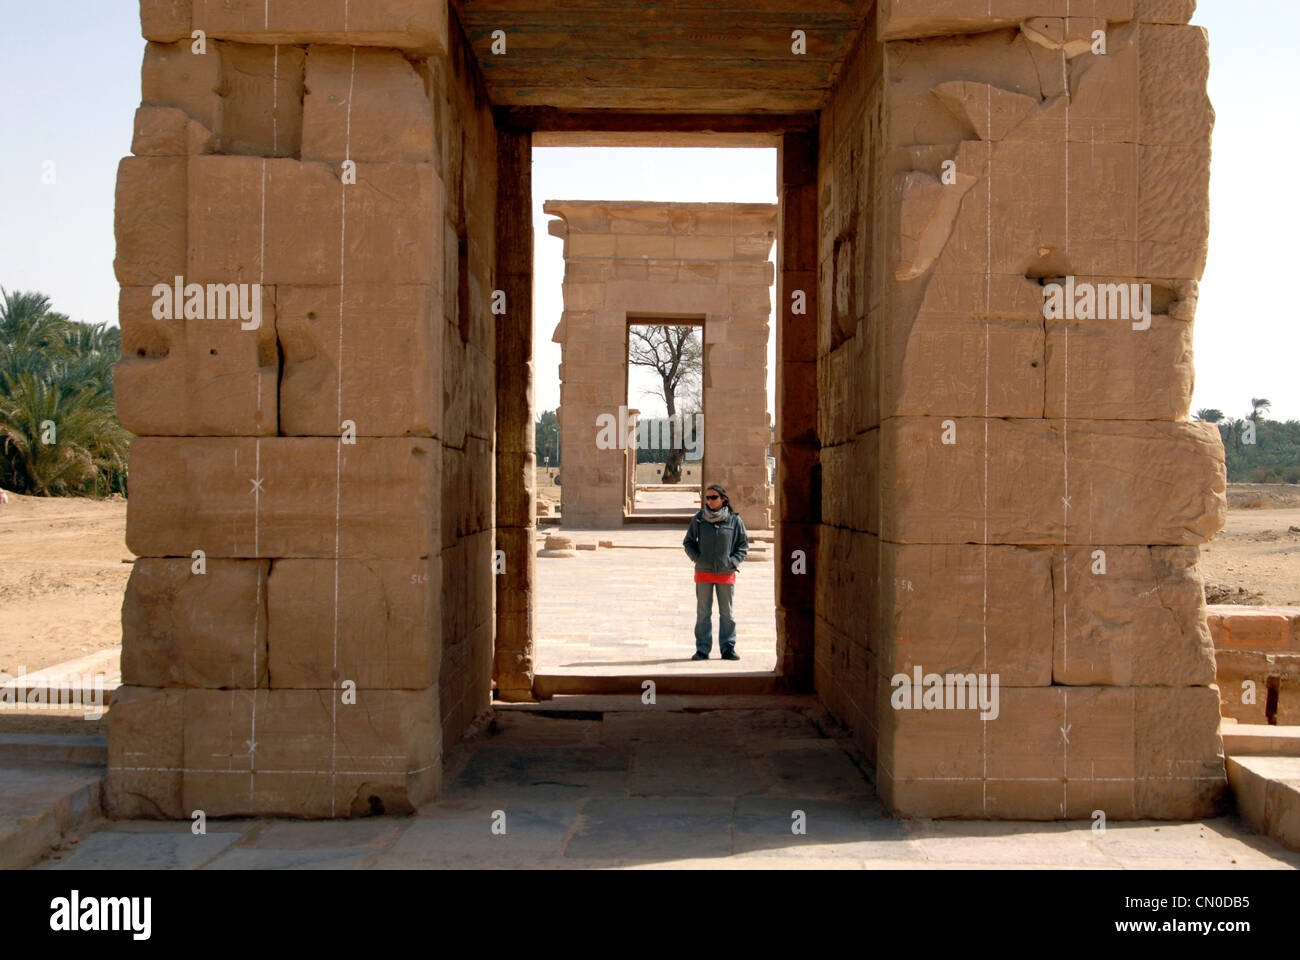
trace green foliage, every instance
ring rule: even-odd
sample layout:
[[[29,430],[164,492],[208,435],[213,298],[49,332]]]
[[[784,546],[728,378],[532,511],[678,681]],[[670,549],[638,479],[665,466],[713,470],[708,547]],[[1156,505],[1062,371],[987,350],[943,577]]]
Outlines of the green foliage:
[[[535,424],[535,451],[537,462],[540,466],[545,466],[549,457],[549,466],[557,468],[560,464],[559,426],[556,411],[552,410],[542,412]]]
[[[113,392],[113,366],[120,353],[120,330],[106,326],[77,323],[52,310],[48,296],[30,292],[7,292],[0,288],[0,487],[26,494],[44,495],[125,493],[130,435],[117,421]]]
[[[1273,422],[1264,418],[1264,413],[1271,405],[1267,399],[1252,398],[1250,413],[1239,419],[1227,418],[1216,421],[1224,445],[1229,482],[1284,483],[1300,483],[1300,421]],[[1198,418],[1208,420],[1212,418],[1200,415],[1208,411],[1198,411]],[[1254,443],[1246,442],[1253,429]]]
[[[1203,408],[1196,411],[1194,415],[1196,419],[1214,423],[1219,423],[1224,420],[1224,415],[1223,411],[1216,408]]]

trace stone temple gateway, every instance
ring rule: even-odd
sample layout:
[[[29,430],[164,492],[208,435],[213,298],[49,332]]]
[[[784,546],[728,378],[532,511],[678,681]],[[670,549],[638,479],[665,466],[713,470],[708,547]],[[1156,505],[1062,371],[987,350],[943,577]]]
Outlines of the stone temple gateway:
[[[110,715],[107,805],[115,816],[268,815],[331,817],[400,812],[439,793],[443,751],[492,700],[533,697],[532,145],[774,146],[778,148],[776,490],[778,667],[785,689],[815,692],[862,744],[883,801],[898,814],[1000,818],[1184,818],[1217,812],[1225,791],[1218,699],[1196,551],[1224,523],[1224,454],[1213,426],[1190,422],[1191,328],[1208,235],[1208,42],[1188,0],[822,0],[809,3],[542,4],[514,0],[143,0],[142,104],[116,192],[123,351],[116,381],[121,419],[134,432],[127,543],[138,556],[124,604],[123,681]],[[928,676],[998,680],[996,717],[971,709],[927,709]],[[1060,312],[1043,309],[1054,283],[1079,295]],[[160,309],[160,291],[180,284],[186,309]],[[1149,293],[1149,314],[1118,296],[1133,283]],[[261,311],[218,309],[242,297]]]
[[[705,438],[702,470],[708,481],[722,483],[733,506],[751,530],[772,528],[766,455],[772,431],[767,408],[767,353],[773,269],[768,259],[775,235],[777,209],[771,204],[570,202],[548,201],[543,210],[560,218],[549,225],[550,234],[565,239],[564,313],[552,339],[562,344],[560,427],[564,458],[563,517],[566,528],[616,527],[624,523],[625,462],[637,463],[622,450],[599,442],[598,417],[612,417],[627,401],[628,325],[659,321],[696,322],[702,325],[704,430],[690,430],[691,442]]]

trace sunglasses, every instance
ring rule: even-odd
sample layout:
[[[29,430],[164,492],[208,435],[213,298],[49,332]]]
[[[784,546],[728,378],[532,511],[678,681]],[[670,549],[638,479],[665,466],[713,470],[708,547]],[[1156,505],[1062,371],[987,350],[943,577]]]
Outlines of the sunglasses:
[[[709,494],[711,495],[707,495],[705,499],[709,501],[717,500],[721,500],[723,498],[718,495]]]

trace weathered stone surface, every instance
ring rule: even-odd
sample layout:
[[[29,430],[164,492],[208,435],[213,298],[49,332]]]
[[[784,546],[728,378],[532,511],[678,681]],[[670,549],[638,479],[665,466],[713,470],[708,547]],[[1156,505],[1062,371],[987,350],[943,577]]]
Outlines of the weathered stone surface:
[[[184,806],[217,817],[257,814],[302,817],[325,817],[408,814],[437,790],[441,743],[437,721],[437,694],[432,688],[418,691],[356,689],[354,703],[343,702],[341,690],[187,691],[184,700]]]
[[[1212,424],[1132,421],[1025,421],[922,418],[894,418],[881,427],[881,460],[895,465],[892,475],[882,476],[882,532],[896,542],[976,542],[1035,544],[1193,544],[1204,542],[1222,527],[1226,510],[1222,445]],[[1131,470],[1133,463],[1144,464],[1139,474]],[[955,442],[944,444],[945,432]]]
[[[360,560],[280,559],[273,562],[267,587],[267,641],[271,682],[275,689],[330,689],[337,683],[352,681],[359,690],[422,690],[437,683],[440,657],[441,612],[438,599],[442,579],[440,558],[400,560]]]
[[[313,45],[308,51],[306,65],[306,96],[303,107],[302,159],[338,164],[348,159],[360,162],[430,163],[433,158],[433,109],[425,85],[411,61],[397,51],[382,51]]]
[[[124,286],[149,286],[172,281],[174,277],[185,273],[185,256],[187,233],[187,161],[181,157],[128,157],[121,161],[118,171],[115,212],[116,257],[114,267],[118,282]]]
[[[194,549],[204,549],[209,557],[345,557],[363,559],[415,559],[434,555],[438,550],[440,445],[424,439],[359,438],[354,445],[328,438],[141,438],[135,440],[131,449],[132,499],[127,518],[127,543],[134,553],[146,556],[189,556]]]
[[[1294,702],[1289,700],[1284,711],[1283,685],[1290,685],[1291,697],[1295,696],[1295,685],[1300,679],[1300,654],[1257,650],[1221,649],[1216,652],[1217,683],[1223,716],[1248,724],[1278,724],[1294,722],[1282,719],[1284,713],[1294,714]]]
[[[435,225],[438,215],[436,177],[430,164],[359,164],[356,184],[344,185],[339,167],[291,160],[232,157],[197,157],[190,160],[188,280],[225,282],[252,281],[298,285],[337,285],[341,283],[434,284],[442,254]]]
[[[879,647],[882,673],[910,675],[917,665],[926,673],[996,673],[1006,686],[1045,686],[1052,682],[1052,557],[1048,551],[1009,546],[951,545],[880,544]]]
[[[878,40],[884,40],[973,33],[1014,25],[1031,17],[1064,17],[1070,10],[1066,0],[982,0],[881,0],[879,11]],[[1131,19],[1135,0],[1097,0],[1088,12],[1095,17],[1117,20]]]
[[[1189,22],[1196,9],[1196,0],[1134,0],[1135,13],[1143,22],[1185,24]]]
[[[279,371],[275,288],[262,288],[260,326],[248,331],[238,312],[231,314],[229,291],[215,292],[216,315],[209,314],[207,292],[203,296],[206,319],[157,319],[159,298],[153,288],[122,286],[118,309],[122,334],[122,357],[115,367],[114,382],[118,416],[124,426],[136,435],[171,436],[263,436],[277,433],[277,398]],[[243,303],[252,304],[252,290],[244,292]],[[233,302],[240,303],[240,292],[236,290]]]
[[[280,433],[290,436],[324,436],[340,434],[343,420],[352,420],[357,436],[438,436],[442,421],[442,320],[436,315],[437,291],[427,286],[352,283],[344,286],[279,287],[277,321],[283,366],[280,384]]]
[[[144,106],[168,107],[177,108],[219,138],[222,127],[223,112],[221,55],[214,45],[206,54],[195,53],[189,39],[175,43],[149,43],[146,47],[142,70],[142,100]]]
[[[258,0],[189,0],[193,5],[193,24],[206,30],[211,37],[262,43],[325,43],[391,47],[428,53],[445,51],[447,47],[447,9],[438,5],[413,5],[405,0],[369,0],[365,3],[355,3],[348,0],[279,0],[269,5]]]
[[[108,716],[108,774],[105,782],[103,800],[106,814],[116,818],[182,819],[189,814],[182,808],[182,771],[184,763],[184,690],[121,686],[114,692]]]
[[[873,430],[846,443],[822,448],[820,454],[823,481],[822,492],[822,521],[827,524],[875,533],[879,532],[878,444],[880,432]]]
[[[1043,415],[1046,368],[1041,286],[1022,277],[985,277],[938,274],[929,277],[919,312],[912,315],[906,308],[887,316],[881,336],[881,411],[884,416],[909,415],[1035,417]]]
[[[267,560],[138,559],[132,568],[122,612],[123,634],[122,675],[124,685],[147,687],[253,688],[267,685]]]
[[[181,109],[170,107],[142,106],[136,110],[132,152],[137,156],[185,156],[215,152],[216,138],[212,131],[190,117]]]
[[[221,85],[222,100],[221,153],[265,157],[294,157],[300,154],[303,145],[304,49],[295,46],[221,43],[215,45],[221,61],[222,78]]]
[[[1138,216],[1139,249],[1138,274],[1145,276],[1199,279],[1203,273],[1207,253],[1209,222],[1208,204],[1209,164],[1208,146],[1199,145],[1189,146],[1159,144],[1139,147],[1139,174],[1142,186]]]
[[[1283,606],[1267,606],[1209,605],[1207,609],[1207,621],[1217,650],[1257,650],[1265,652],[1300,652],[1300,608]]]
[[[1186,418],[1190,406],[1194,380],[1191,321],[1175,300],[1169,313],[1154,314],[1147,329],[1133,329],[1147,322],[1137,310],[1121,311],[1121,316],[1104,319],[1046,320],[1046,416],[1091,419],[1176,420]],[[1132,285],[1112,278],[1079,278],[1075,282],[1089,284],[1107,298],[1109,314],[1111,293],[1120,285],[1132,292]]]
[[[1053,683],[1074,685],[1153,686],[1209,685],[1215,677],[1214,652],[1204,617],[1204,596],[1195,547],[1124,547],[1100,546],[1051,551],[1055,599]]]
[[[1100,805],[1113,818],[1181,819],[1214,815],[1221,810],[1226,781],[1216,711],[1208,709],[1216,694],[1212,688],[1014,687],[1000,688],[998,718],[984,721],[977,710],[895,710],[888,706],[888,678],[881,674],[880,794],[890,808],[925,811],[916,815],[1021,819],[1086,818]]]
[[[1206,90],[1209,72],[1209,39],[1204,27],[1145,23],[1137,33],[1140,58],[1140,106],[1142,122],[1141,140],[1143,144],[1195,145],[1208,153],[1210,136],[1214,115]]]
[[[140,12],[142,27],[142,36],[149,40],[167,42],[188,38],[191,33],[191,10],[192,0],[140,0]]]

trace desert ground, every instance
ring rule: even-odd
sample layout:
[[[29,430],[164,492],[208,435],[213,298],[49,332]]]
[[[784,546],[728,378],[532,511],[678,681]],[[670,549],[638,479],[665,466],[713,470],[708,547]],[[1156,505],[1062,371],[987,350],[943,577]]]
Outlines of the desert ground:
[[[9,494],[9,503],[0,504],[0,672],[31,671],[61,663],[119,644],[121,598],[130,570],[131,555],[124,542],[126,502],[35,498]],[[1201,565],[1210,602],[1300,604],[1300,488],[1277,485],[1231,485],[1227,526],[1202,552]]]

